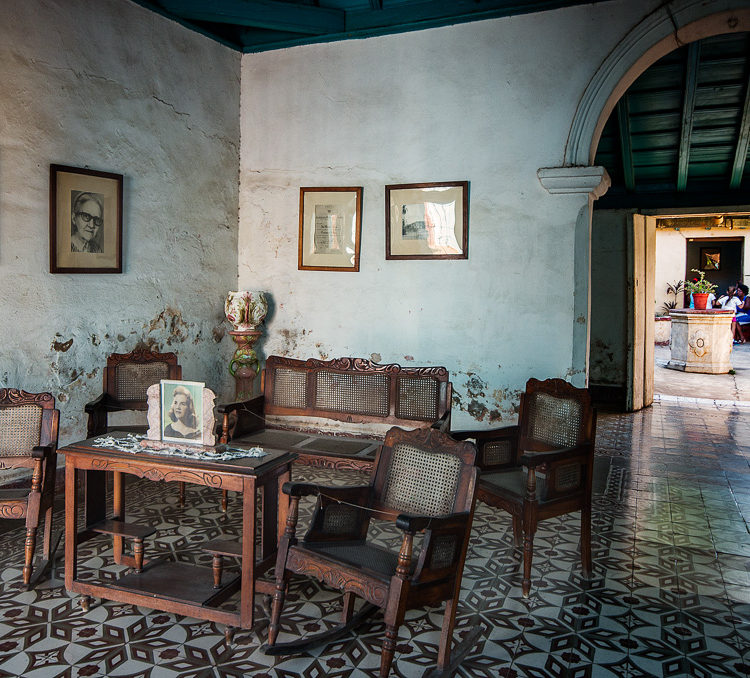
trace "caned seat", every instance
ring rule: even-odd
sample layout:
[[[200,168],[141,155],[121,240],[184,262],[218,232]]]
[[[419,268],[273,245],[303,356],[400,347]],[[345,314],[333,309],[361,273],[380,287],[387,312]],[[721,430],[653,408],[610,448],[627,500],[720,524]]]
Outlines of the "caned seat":
[[[482,471],[479,481],[478,500],[511,513],[515,546],[523,544],[524,562],[522,588],[524,597],[529,595],[534,536],[539,521],[576,511],[581,511],[581,559],[584,576],[590,576],[592,567],[591,552],[591,496],[596,416],[587,390],[576,388],[561,379],[538,380],[530,378],[521,397],[518,425],[494,430],[452,432],[452,436],[458,439],[475,439],[479,450],[478,465]]]
[[[291,499],[286,531],[280,542],[275,571],[276,583],[266,652],[270,654],[290,654],[299,652],[311,645],[335,638],[353,627],[370,608],[383,610],[386,627],[381,654],[380,677],[388,676],[394,653],[399,627],[403,622],[406,610],[446,602],[437,666],[442,671],[449,667],[452,637],[461,579],[473,514],[476,476],[474,444],[456,441],[446,434],[431,428],[409,431],[392,427],[378,452],[369,485],[353,487],[324,487],[303,483],[286,483],[282,489]],[[302,641],[277,644],[282,609],[290,576],[296,573],[311,576],[345,593],[342,626]],[[368,540],[368,530],[371,517],[392,521],[402,532],[401,549],[394,551]],[[308,532],[300,542],[296,535],[299,499],[307,495],[317,495],[317,504]],[[354,595],[369,602],[353,617]],[[412,554],[414,535],[424,532],[420,552]]]
[[[7,519],[24,519],[26,524],[25,555],[23,570],[24,585],[31,586],[37,531],[43,515],[44,519],[43,557],[46,564],[52,556],[52,526],[59,417],[53,396],[48,393],[30,393],[16,389],[2,388],[0,392],[0,469],[28,468],[31,472],[31,477],[26,488],[0,489],[0,517]],[[45,571],[43,566],[38,573]]]

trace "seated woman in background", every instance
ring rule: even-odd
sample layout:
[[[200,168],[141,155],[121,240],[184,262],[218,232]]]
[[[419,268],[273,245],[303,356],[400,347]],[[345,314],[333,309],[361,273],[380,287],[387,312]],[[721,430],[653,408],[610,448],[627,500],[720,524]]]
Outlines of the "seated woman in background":
[[[732,325],[734,339],[735,343],[746,343],[743,335],[742,326],[750,324],[750,295],[748,295],[748,286],[741,283],[737,287],[734,298],[740,302],[735,307],[735,314]]]

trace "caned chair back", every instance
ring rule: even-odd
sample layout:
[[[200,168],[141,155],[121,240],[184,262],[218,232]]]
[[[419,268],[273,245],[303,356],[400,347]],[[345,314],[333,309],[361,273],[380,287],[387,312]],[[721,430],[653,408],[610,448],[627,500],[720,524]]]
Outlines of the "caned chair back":
[[[11,458],[30,457],[34,446],[54,444],[56,435],[59,413],[55,408],[54,397],[48,393],[31,393],[16,389],[2,388],[0,392],[0,457]]]
[[[562,379],[551,379],[544,381],[530,379],[527,383],[526,391],[521,398],[521,407],[518,454],[528,451],[545,451],[577,446],[593,442],[593,411],[587,389],[578,389]]]
[[[147,350],[136,350],[126,354],[112,354],[108,357],[103,379],[103,390],[117,400],[129,404],[129,409],[145,409],[147,400],[147,389],[152,385],[159,382],[163,379],[181,379],[181,368],[177,363],[177,356],[173,353],[158,353]]]
[[[471,509],[474,468],[476,449],[473,444],[458,442],[435,429],[420,429],[409,431],[394,427],[388,433],[376,460],[374,470],[375,499],[373,508],[391,516],[403,513],[427,516],[440,516]]]
[[[450,409],[451,389],[447,370],[442,367],[409,368],[394,364],[383,365],[359,358],[344,358],[326,361],[311,359],[304,361],[278,356],[268,356],[262,378],[262,388],[266,399],[265,408],[266,414],[278,415],[319,416],[351,422],[380,421],[398,425],[409,425],[411,421],[431,423],[439,419]]]

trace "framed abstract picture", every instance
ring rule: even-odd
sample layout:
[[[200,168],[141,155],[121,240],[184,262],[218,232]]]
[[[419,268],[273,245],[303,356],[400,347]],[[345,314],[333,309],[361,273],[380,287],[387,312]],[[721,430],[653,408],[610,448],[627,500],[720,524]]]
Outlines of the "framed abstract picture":
[[[123,175],[53,164],[50,168],[50,273],[122,273],[122,235]]]
[[[463,181],[392,185],[386,186],[386,259],[468,259],[468,181]]]

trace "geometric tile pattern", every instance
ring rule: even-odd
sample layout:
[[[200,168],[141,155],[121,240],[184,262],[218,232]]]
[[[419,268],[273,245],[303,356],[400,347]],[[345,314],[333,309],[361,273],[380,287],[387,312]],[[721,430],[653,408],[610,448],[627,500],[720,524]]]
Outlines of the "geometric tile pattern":
[[[542,522],[536,535],[530,598],[521,596],[521,552],[514,547],[509,517],[478,503],[465,570],[455,632],[467,654],[455,675],[467,677],[724,677],[750,675],[750,410],[664,401],[636,414],[598,414],[592,535],[593,575],[588,581],[580,574],[578,513]],[[257,625],[252,631],[237,631],[234,644],[227,648],[222,625],[98,599],[86,614],[62,584],[62,567],[28,593],[21,584],[23,528],[9,522],[0,539],[0,675],[48,678],[53,676],[194,677],[243,676],[293,678],[376,676],[384,624],[377,614],[355,634],[295,657],[268,657],[260,651],[267,627],[266,600],[256,598]],[[133,520],[157,528],[156,536],[146,539],[146,554],[210,565],[210,558],[200,551],[200,542],[226,534],[237,534],[241,519],[237,500],[223,516],[217,491],[189,485],[186,508],[178,507],[176,485],[136,479],[127,485],[128,502]],[[293,580],[283,614],[280,641],[318,632],[337,624],[341,597],[335,592],[303,578]],[[443,608],[411,611],[400,630],[392,676],[422,676],[434,666]],[[124,570],[111,564],[111,543],[105,535],[81,546],[81,575],[116,579]],[[294,478],[334,484],[360,483],[362,475],[294,467]],[[373,527],[381,543],[398,544],[398,534],[387,524]],[[309,516],[312,504],[303,504],[301,522]],[[62,529],[62,512],[57,508],[56,529]]]

